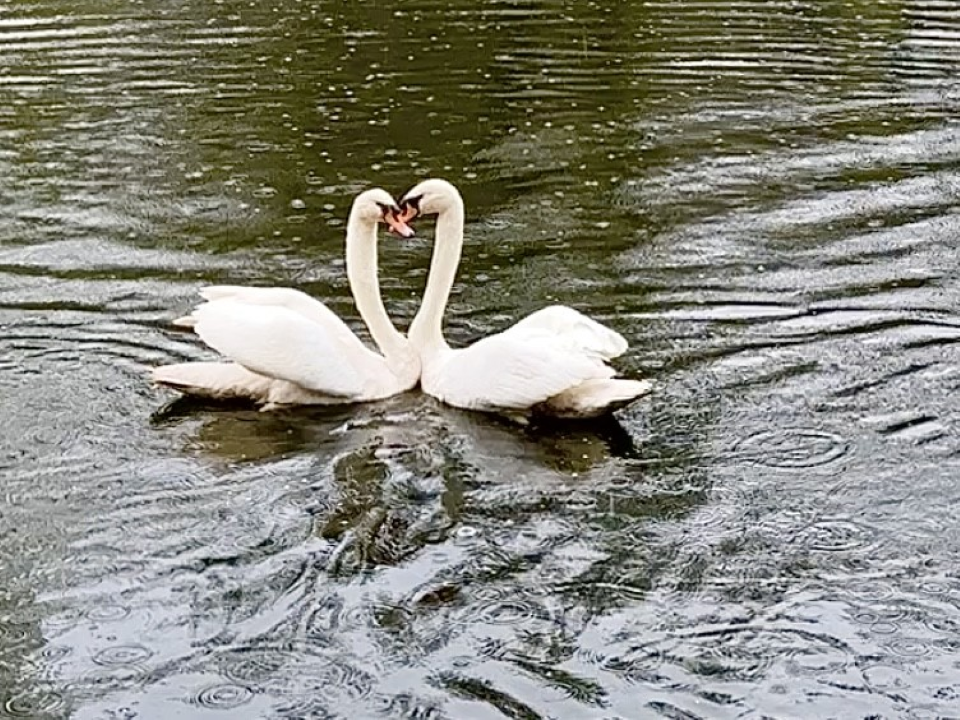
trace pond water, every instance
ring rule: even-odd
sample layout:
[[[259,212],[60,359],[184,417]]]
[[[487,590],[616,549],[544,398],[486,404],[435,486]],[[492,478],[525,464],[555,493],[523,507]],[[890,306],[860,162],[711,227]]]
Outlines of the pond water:
[[[950,0],[660,0],[608,2],[505,0],[330,3],[317,0],[0,0],[0,717],[128,720],[132,718],[911,718],[960,717],[960,414],[954,394],[960,385],[960,7]],[[154,365],[212,356],[193,336],[170,328],[209,282],[296,286],[321,299],[359,328],[341,263],[345,216],[354,194],[376,184],[398,193],[428,175],[458,183],[468,203],[467,246],[446,326],[453,345],[467,343],[553,301],[568,303],[624,333],[632,346],[617,367],[655,381],[657,390],[607,423],[523,428],[443,407],[416,392],[362,407],[263,414],[246,407],[186,403],[147,384]],[[383,239],[382,280],[390,313],[405,328],[421,295],[431,244]]]

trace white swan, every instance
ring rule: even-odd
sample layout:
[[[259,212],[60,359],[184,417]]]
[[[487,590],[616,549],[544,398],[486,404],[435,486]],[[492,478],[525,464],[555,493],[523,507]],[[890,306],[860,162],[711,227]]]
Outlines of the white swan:
[[[415,387],[420,374],[419,354],[390,321],[381,298],[377,272],[378,222],[385,222],[396,233],[407,237],[414,233],[399,217],[399,208],[390,193],[378,188],[363,192],[353,201],[346,232],[346,267],[351,291],[359,312],[382,355],[368,349],[340,318],[322,303],[293,288],[271,287],[209,286],[200,291],[205,301],[189,315],[174,321],[175,326],[192,327],[202,340],[233,362],[195,362],[161,366],[152,370],[153,382],[188,394],[217,398],[245,398],[263,405],[265,410],[287,405],[351,403],[381,399]]]
[[[567,306],[552,306],[535,312],[501,333],[487,337],[464,349],[450,349],[442,334],[442,320],[460,260],[463,241],[464,209],[461,196],[453,185],[442,179],[427,179],[408,191],[401,200],[402,220],[408,221],[420,214],[438,214],[433,254],[423,302],[409,329],[408,338],[419,349],[422,366],[420,383],[426,393],[448,404],[462,408],[499,413],[525,423],[533,413],[565,418],[590,418],[609,413],[652,391],[650,381],[615,378],[615,371],[605,362],[624,353],[628,344],[621,335]]]

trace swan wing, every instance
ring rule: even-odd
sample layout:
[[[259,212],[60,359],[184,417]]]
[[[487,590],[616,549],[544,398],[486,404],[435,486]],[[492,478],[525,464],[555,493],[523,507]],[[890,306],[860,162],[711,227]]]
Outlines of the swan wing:
[[[289,381],[313,391],[341,397],[358,397],[363,396],[368,379],[381,376],[385,369],[382,358],[369,350],[350,332],[353,342],[344,342],[337,327],[343,322],[330,312],[337,322],[312,319],[284,304],[252,303],[233,297],[221,297],[199,306],[191,315],[195,320],[194,330],[205,343],[233,361],[258,374]]]
[[[341,319],[323,303],[300,290],[284,287],[250,287],[229,285],[205,286],[200,289],[200,294],[208,303],[223,300],[231,300],[256,305],[287,308],[320,325],[343,341],[360,343],[359,339]],[[196,324],[195,311],[188,316],[177,320],[175,324],[191,328]]]
[[[605,360],[620,356],[626,351],[628,344],[622,335],[568,306],[556,305],[544,308],[529,315],[504,332],[523,339],[529,334],[547,333],[555,336],[554,342],[565,345],[573,352],[582,352],[596,355]]]
[[[481,410],[523,410],[539,404],[560,393],[588,380],[610,378],[615,374],[601,359],[587,352],[573,352],[567,344],[553,333],[529,327],[522,332],[507,331],[481,340],[468,348],[451,351],[440,372],[435,387],[443,399],[457,406]]]

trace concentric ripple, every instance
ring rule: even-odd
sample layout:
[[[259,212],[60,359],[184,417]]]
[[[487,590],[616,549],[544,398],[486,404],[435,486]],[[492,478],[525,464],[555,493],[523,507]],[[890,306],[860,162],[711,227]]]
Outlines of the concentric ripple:
[[[237,650],[227,652],[218,658],[218,667],[223,675],[239,685],[256,685],[282,674],[285,670],[297,664],[297,658],[295,654],[278,650],[253,648],[249,648],[241,651]]]
[[[217,710],[230,710],[241,706],[249,702],[254,696],[253,690],[245,686],[225,683],[206,687],[198,691],[193,699],[196,704],[202,707]]]
[[[145,661],[153,654],[153,651],[146,647],[133,645],[107,647],[93,656],[93,662],[102,665],[109,666],[132,665]]]
[[[836,434],[809,428],[796,428],[783,431],[763,431],[745,438],[736,445],[736,452],[745,459],[770,467],[794,470],[820,467],[837,461],[849,453],[850,445],[845,439]]]
[[[833,552],[838,552],[854,550],[865,546],[871,543],[874,537],[873,531],[869,528],[850,520],[841,519],[818,521],[801,530],[798,537],[801,543],[814,550]]]
[[[58,712],[64,705],[64,699],[59,693],[48,691],[39,691],[16,694],[4,703],[2,708],[5,714],[10,717],[31,719]]]

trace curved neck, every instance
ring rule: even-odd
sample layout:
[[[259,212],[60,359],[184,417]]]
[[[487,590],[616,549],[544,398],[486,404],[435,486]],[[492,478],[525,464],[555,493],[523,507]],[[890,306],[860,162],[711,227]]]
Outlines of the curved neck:
[[[423,351],[435,352],[448,348],[442,333],[442,322],[461,257],[464,225],[464,210],[462,200],[457,195],[451,204],[438,214],[431,265],[422,304],[410,326],[408,335],[411,342]]]
[[[360,315],[368,328],[375,343],[388,361],[399,356],[407,347],[407,340],[393,325],[387,313],[381,297],[378,275],[378,257],[377,252],[378,222],[361,218],[352,210],[348,220],[346,236],[346,268],[351,292]]]

